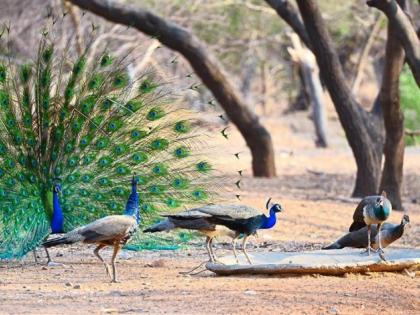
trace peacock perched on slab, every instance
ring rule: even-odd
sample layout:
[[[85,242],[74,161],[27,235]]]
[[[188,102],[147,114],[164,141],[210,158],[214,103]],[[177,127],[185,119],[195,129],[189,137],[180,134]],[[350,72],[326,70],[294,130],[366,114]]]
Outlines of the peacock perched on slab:
[[[149,224],[159,212],[177,210],[210,203],[217,198],[219,188],[215,185],[214,168],[206,156],[203,138],[204,130],[200,130],[189,111],[173,105],[158,82],[148,75],[133,79],[127,70],[126,58],[117,58],[105,50],[90,57],[89,45],[81,55],[77,56],[68,49],[61,52],[55,50],[54,41],[48,32],[44,31],[38,48],[37,59],[17,66],[10,61],[0,61],[0,260],[20,258],[43,242],[50,233],[64,233],[108,215],[118,215],[123,213],[130,190],[131,177],[135,173],[140,198],[139,207],[144,224]]]

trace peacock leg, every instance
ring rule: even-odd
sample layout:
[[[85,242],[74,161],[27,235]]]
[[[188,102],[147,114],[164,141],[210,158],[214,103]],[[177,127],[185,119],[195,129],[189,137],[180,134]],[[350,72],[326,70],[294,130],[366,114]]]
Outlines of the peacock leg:
[[[236,250],[236,242],[240,236],[240,234],[239,234],[233,238],[232,242],[233,250],[237,265],[238,263],[239,265],[239,261],[238,256]]]
[[[206,249],[207,252],[209,256],[210,262],[214,263],[214,258],[211,251],[210,246],[211,238],[207,236],[206,239],[205,243]]]
[[[378,250],[376,250],[380,253],[384,253],[382,246],[381,239],[381,223],[378,223],[377,227],[378,239]]]
[[[108,264],[105,261],[99,254],[99,252],[102,248],[106,247],[106,245],[100,244],[95,248],[94,253],[94,255],[103,263],[106,269],[107,274],[111,279],[111,275],[110,273]]]
[[[381,223],[378,223],[377,227],[378,233],[378,247],[377,251],[379,254],[379,256],[382,260],[387,261],[384,255],[384,251],[382,247],[381,238]]]
[[[118,282],[117,277],[116,264],[115,266],[116,257],[120,249],[120,245],[119,242],[117,242],[114,244],[114,248],[112,257],[111,261],[113,273],[113,277],[111,282],[113,283],[117,283]]]
[[[50,266],[64,266],[64,264],[63,263],[53,262],[51,258],[48,250],[47,247],[44,247],[45,252],[47,257],[47,265]]]
[[[210,240],[209,246],[210,244],[210,250],[213,257],[214,261],[215,262],[223,264],[221,261],[219,261],[214,252],[213,247],[213,243],[212,245],[214,238],[213,236]]]
[[[36,249],[33,249],[33,254],[35,262],[35,264],[38,264],[37,253],[36,254]]]
[[[370,256],[371,247],[370,236],[370,224],[368,224],[368,249],[367,247],[368,256]]]
[[[243,240],[242,249],[244,253],[244,255],[245,255],[248,262],[248,263],[252,265],[253,264],[247,252],[246,247],[247,242],[249,235],[246,235]]]

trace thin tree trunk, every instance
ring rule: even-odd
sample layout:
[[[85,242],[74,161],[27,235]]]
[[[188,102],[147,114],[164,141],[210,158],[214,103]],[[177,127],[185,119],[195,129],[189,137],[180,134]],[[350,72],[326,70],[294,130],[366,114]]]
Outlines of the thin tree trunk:
[[[305,24],[308,35],[321,72],[322,78],[328,89],[336,109],[357,164],[357,173],[356,184],[353,192],[353,196],[365,196],[377,193],[379,186],[383,141],[381,134],[382,123],[379,115],[369,113],[362,109],[353,96],[346,82],[342,68],[328,32],[319,10],[314,0],[297,0],[298,6]]]
[[[91,0],[68,0],[86,10],[90,11],[112,22],[133,27],[142,32],[156,38],[164,45],[182,54],[188,61],[196,73],[213,94],[231,120],[239,129],[252,153],[252,168],[255,176],[271,177],[276,175],[274,154],[271,137],[267,130],[260,122],[258,117],[245,102],[236,88],[232,85],[216,60],[199,40],[185,29],[173,23],[169,22],[149,11],[131,6],[121,4],[113,1]]]
[[[292,56],[292,60],[300,67],[302,78],[302,84],[308,96],[309,101],[312,105],[313,120],[317,137],[316,145],[323,148],[328,147],[327,130],[327,122],[322,87],[319,77],[319,70],[316,62],[315,57],[311,51],[302,45],[297,34],[293,32],[290,36],[292,42],[293,48],[288,48],[288,52]]]
[[[420,41],[415,29],[408,16],[397,2],[396,0],[368,0],[367,4],[380,10],[386,15],[390,23],[395,30],[395,35],[399,40],[405,51],[408,64],[419,87],[420,87]]]
[[[398,39],[397,30],[392,23],[388,23],[388,30],[384,70],[380,94],[380,100],[382,105],[386,132],[385,144],[384,149],[385,159],[380,188],[388,193],[388,196],[394,208],[398,209],[402,209],[401,191],[403,176],[403,164],[405,143],[404,142],[404,119],[400,103],[399,82],[399,77],[403,67],[405,56],[403,47]],[[405,0],[400,1],[403,8]]]

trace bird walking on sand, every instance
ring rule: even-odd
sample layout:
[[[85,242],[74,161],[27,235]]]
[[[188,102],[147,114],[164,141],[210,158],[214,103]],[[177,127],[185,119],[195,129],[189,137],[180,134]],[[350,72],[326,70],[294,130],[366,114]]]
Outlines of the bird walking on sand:
[[[384,190],[381,195],[373,196],[368,196],[362,199],[358,205],[354,213],[353,218],[353,222],[349,228],[349,232],[355,231],[367,226],[367,235],[368,239],[367,246],[367,252],[369,256],[372,250],[371,245],[371,227],[373,224],[377,224],[378,238],[378,247],[377,251],[381,254],[383,254],[383,250],[381,240],[381,227],[383,222],[387,220],[391,213],[392,209],[391,202],[387,199],[387,195]]]
[[[206,236],[205,246],[211,262],[216,262],[217,260],[213,250],[212,243],[214,239],[219,236],[226,236],[234,239],[237,233],[222,225],[217,225],[208,221],[208,219],[211,215],[200,211],[202,210],[221,209],[227,212],[234,210],[249,208],[249,211],[255,210],[256,215],[259,211],[250,207],[239,205],[210,205],[174,214],[167,214],[161,215],[167,218],[143,231],[152,233],[173,230],[178,228],[183,229],[195,230]]]
[[[87,225],[75,229],[58,238],[49,240],[43,243],[43,246],[47,248],[63,244],[71,244],[81,242],[88,244],[96,244],[97,246],[94,251],[94,255],[104,264],[107,273],[110,277],[112,282],[117,282],[117,274],[115,262],[118,253],[122,246],[126,244],[127,242],[136,231],[141,219],[139,213],[139,197],[137,191],[137,186],[138,180],[133,176],[131,186],[131,193],[128,199],[125,210],[124,215],[111,215],[97,220]],[[111,260],[112,272],[112,276],[108,265],[100,255],[98,251],[107,246],[113,246],[113,252]]]
[[[243,235],[242,250],[249,264],[253,264],[247,252],[246,247],[247,241],[249,236],[255,234],[260,229],[269,229],[275,226],[276,222],[276,213],[283,211],[283,210],[280,204],[271,204],[269,211],[269,216],[260,213],[256,214],[256,209],[247,206],[243,206],[238,208],[231,208],[227,209],[215,207],[211,208],[202,207],[199,211],[211,215],[207,220],[212,223],[225,226],[235,232],[235,237],[233,240],[233,249],[236,260],[239,263],[236,251],[236,240]],[[266,208],[268,209],[270,204],[271,198],[266,202]]]
[[[349,232],[341,237],[333,243],[329,245],[321,248],[325,250],[334,249],[341,249],[346,247],[361,248],[366,248],[368,245],[368,240],[367,225],[361,229]],[[394,224],[385,222],[381,226],[381,230],[380,235],[382,248],[386,248],[388,246],[392,243],[398,240],[403,235],[405,227],[410,221],[408,215],[404,215],[402,219],[400,224]],[[372,242],[371,247],[375,250],[379,248],[379,236],[377,227],[376,223],[371,226],[371,232]]]

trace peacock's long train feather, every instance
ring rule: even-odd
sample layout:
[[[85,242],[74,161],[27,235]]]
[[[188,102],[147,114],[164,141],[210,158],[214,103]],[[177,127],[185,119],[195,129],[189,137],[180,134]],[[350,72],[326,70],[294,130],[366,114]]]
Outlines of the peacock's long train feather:
[[[202,140],[193,119],[188,111],[173,106],[159,88],[159,84],[147,76],[132,80],[126,71],[124,59],[120,60],[104,52],[89,61],[89,48],[79,57],[74,60],[65,53],[55,53],[54,44],[45,33],[39,47],[37,60],[18,66],[5,62],[0,62],[0,259],[20,258],[38,245],[50,232],[50,222],[53,214],[52,197],[52,184],[59,179],[63,190],[60,199],[64,215],[64,230],[67,231],[109,214],[122,214],[130,189],[129,180],[133,173],[138,175],[141,213],[146,224],[156,213],[210,202],[217,194],[216,187],[212,183],[212,165],[200,151]]]

